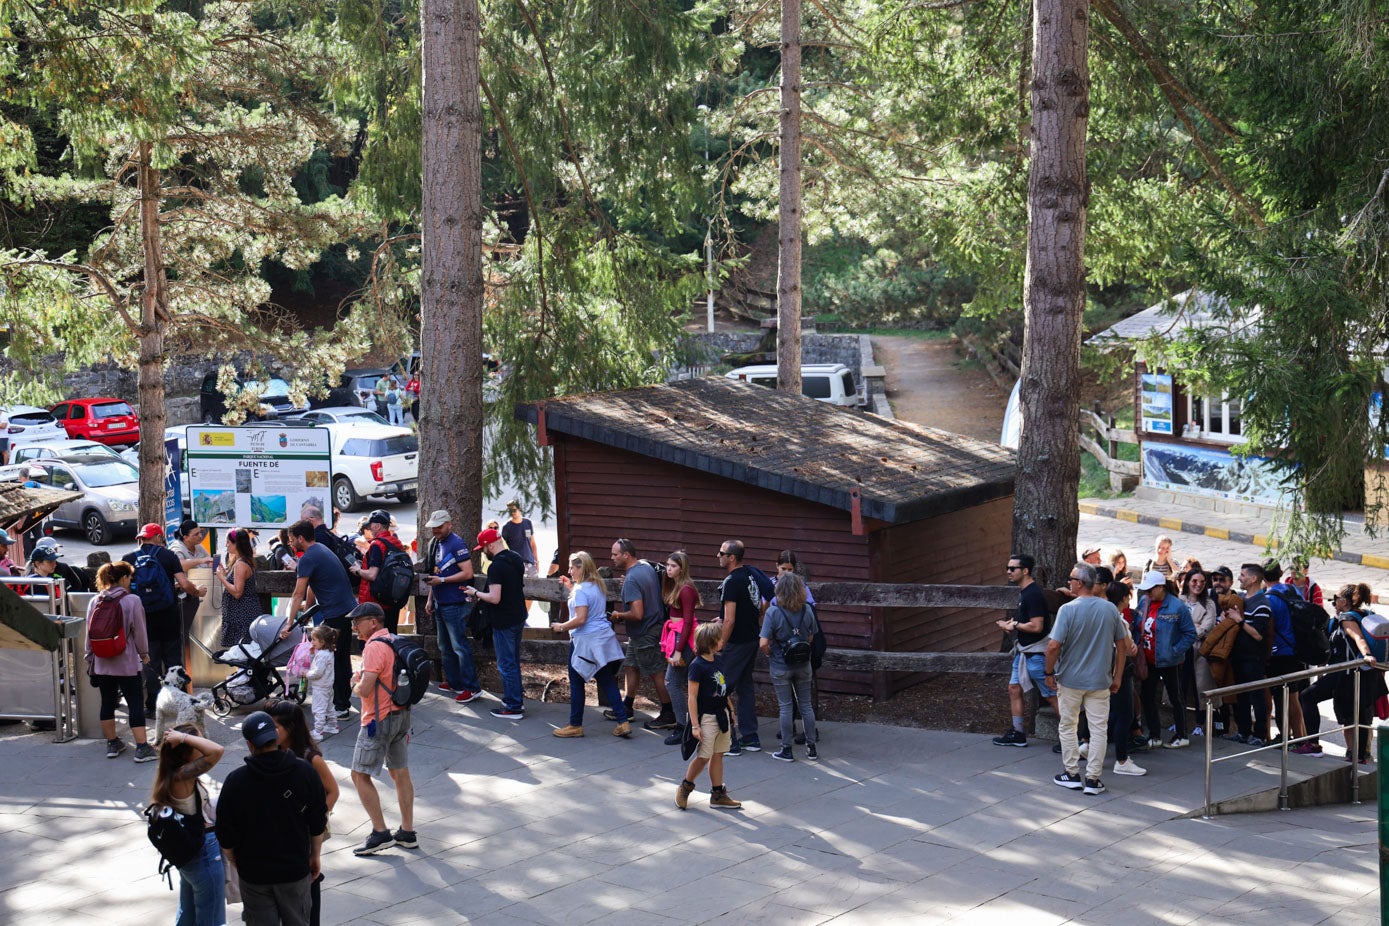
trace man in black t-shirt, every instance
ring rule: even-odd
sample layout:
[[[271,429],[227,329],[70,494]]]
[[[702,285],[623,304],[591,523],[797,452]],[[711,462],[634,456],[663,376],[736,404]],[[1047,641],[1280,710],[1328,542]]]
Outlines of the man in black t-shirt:
[[[484,552],[491,560],[487,570],[488,590],[481,592],[466,584],[463,591],[469,598],[487,605],[498,669],[503,685],[503,706],[492,710],[490,714],[499,718],[517,720],[524,719],[524,704],[519,662],[519,649],[527,614],[524,592],[525,565],[520,556],[508,548],[498,531],[488,528],[478,535],[478,543],[473,552]]]
[[[1035,564],[1034,558],[1025,554],[1013,554],[1009,559],[1006,570],[1009,583],[1017,585],[1021,592],[1017,619],[996,621],[996,625],[1006,632],[1015,633],[1014,660],[1008,691],[1012,724],[1010,730],[993,740],[994,745],[1024,747],[1029,746],[1024,728],[1025,712],[1025,691],[1035,686],[1053,709],[1057,711],[1057,692],[1045,684],[1045,642],[1050,629],[1051,614],[1043,591],[1032,575]]]
[[[740,540],[728,540],[721,544],[718,554],[720,565],[728,572],[720,586],[720,598],[723,617],[722,658],[727,684],[735,699],[736,713],[736,729],[728,755],[737,757],[743,751],[756,752],[761,750],[757,724],[753,672],[760,644],[759,633],[767,602],[763,601],[756,581],[750,569],[742,563],[746,548]]]
[[[152,555],[167,574],[169,583],[168,606],[156,609],[146,603],[145,618],[150,658],[145,667],[146,697],[146,711],[152,715],[164,675],[171,666],[183,664],[181,610],[176,596],[180,590],[194,598],[201,598],[206,595],[208,589],[194,585],[188,580],[179,557],[166,547],[163,528],[158,523],[150,523],[143,526],[137,535],[140,547],[122,557],[124,561],[136,566],[141,556]]]

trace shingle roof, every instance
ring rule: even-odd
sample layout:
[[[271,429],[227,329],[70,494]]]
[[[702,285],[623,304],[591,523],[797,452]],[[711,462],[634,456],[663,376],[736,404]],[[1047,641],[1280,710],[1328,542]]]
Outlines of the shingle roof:
[[[1139,341],[1155,335],[1176,335],[1192,328],[1206,328],[1219,325],[1230,326],[1234,321],[1231,308],[1224,297],[1196,290],[1188,290],[1125,318],[1089,338],[1088,343],[1105,346],[1124,341]],[[1255,310],[1245,312],[1240,322],[1241,328],[1257,321],[1259,312]]]
[[[19,482],[0,482],[0,525],[6,525],[32,514],[42,517],[50,513],[64,503],[81,497],[82,493],[73,492],[49,488],[26,488]]]
[[[568,396],[516,407],[516,417],[537,424],[539,404],[544,406],[546,432],[559,432],[845,510],[852,510],[851,490],[859,489],[862,516],[890,523],[905,523],[1012,495],[1015,469],[1014,453],[997,444],[938,430],[846,410],[818,401],[720,377],[711,377],[629,390]]]

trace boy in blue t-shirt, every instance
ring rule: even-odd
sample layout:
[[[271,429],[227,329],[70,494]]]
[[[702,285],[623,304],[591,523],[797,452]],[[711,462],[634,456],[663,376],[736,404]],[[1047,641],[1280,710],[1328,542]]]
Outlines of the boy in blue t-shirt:
[[[698,749],[677,789],[676,804],[679,809],[686,810],[689,797],[695,789],[695,780],[708,765],[711,785],[710,807],[738,809],[743,805],[728,795],[723,778],[724,755],[731,745],[730,722],[728,711],[728,684],[720,657],[722,629],[718,622],[702,624],[695,634],[695,648],[697,655],[688,669],[688,704],[692,735],[698,742]]]

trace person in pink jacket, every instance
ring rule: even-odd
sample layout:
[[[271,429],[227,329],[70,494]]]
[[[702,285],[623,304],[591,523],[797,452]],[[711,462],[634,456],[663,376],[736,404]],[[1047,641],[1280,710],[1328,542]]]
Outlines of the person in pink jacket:
[[[87,617],[88,634],[86,652],[89,673],[100,691],[101,699],[99,717],[103,734],[107,741],[106,758],[113,759],[125,751],[127,745],[116,733],[115,709],[120,699],[125,699],[131,732],[136,743],[134,762],[141,763],[155,761],[157,754],[147,741],[142,670],[150,661],[143,604],[130,589],[135,567],[125,561],[104,564],[97,573],[98,594],[89,607]],[[121,652],[112,656],[96,656],[93,651],[91,636],[92,621],[99,604],[113,599],[117,600],[122,610],[126,645]]]

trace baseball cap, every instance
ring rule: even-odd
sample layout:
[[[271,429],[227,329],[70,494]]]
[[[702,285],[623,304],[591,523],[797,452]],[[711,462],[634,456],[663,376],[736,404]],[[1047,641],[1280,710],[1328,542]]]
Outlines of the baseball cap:
[[[473,548],[476,552],[485,546],[501,539],[501,535],[496,530],[488,528],[484,530],[477,535],[477,546]]]
[[[1223,565],[1212,571],[1212,575],[1218,574],[1227,579],[1233,580],[1233,573],[1230,567]]]
[[[1091,546],[1083,549],[1081,556],[1082,559],[1101,553],[1101,548],[1097,546]]]
[[[146,523],[140,530],[137,535],[138,540],[148,540],[156,536],[163,536],[164,530],[162,526],[156,523]]]
[[[0,544],[7,545],[13,544],[14,542],[8,533],[2,529],[0,529]]]
[[[35,549],[43,548],[51,550],[55,555],[60,554],[62,550],[62,546],[52,537],[43,537],[36,542]]]
[[[389,513],[380,509],[372,511],[369,515],[366,520],[368,524],[380,524],[389,527],[392,519]]]
[[[372,602],[368,602],[357,605],[347,616],[350,622],[358,619],[373,618],[384,621],[385,617],[384,611],[379,604]]]
[[[444,509],[438,509],[431,513],[425,525],[428,528],[435,528],[452,521],[452,517],[448,511]]]
[[[52,549],[48,547],[36,546],[30,555],[30,562],[37,562],[42,561],[49,562],[57,562],[58,558],[57,553]]]
[[[1160,586],[1164,586],[1166,582],[1166,577],[1160,571],[1152,570],[1145,574],[1137,587],[1137,591],[1147,591]]]
[[[242,734],[246,741],[253,746],[262,747],[278,739],[278,730],[272,717],[264,711],[256,711],[248,716],[242,726]]]

